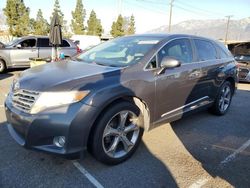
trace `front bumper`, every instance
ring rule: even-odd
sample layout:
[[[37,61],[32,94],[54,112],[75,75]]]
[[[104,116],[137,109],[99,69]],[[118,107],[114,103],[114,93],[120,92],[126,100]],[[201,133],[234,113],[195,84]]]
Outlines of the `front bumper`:
[[[17,109],[12,106],[11,101],[8,96],[5,105],[5,111],[7,119],[8,125],[8,129],[12,137],[21,145],[27,148],[31,148],[57,154],[65,155],[78,153],[84,150],[86,150],[89,133],[92,126],[96,117],[96,108],[79,102],[66,106],[51,109],[35,115],[28,114],[21,111]],[[53,139],[57,136],[64,136],[66,141],[64,147],[59,147],[53,144]]]

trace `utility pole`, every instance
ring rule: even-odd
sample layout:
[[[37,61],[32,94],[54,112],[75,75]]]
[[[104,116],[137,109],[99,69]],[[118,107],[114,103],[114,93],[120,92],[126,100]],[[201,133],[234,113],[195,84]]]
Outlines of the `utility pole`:
[[[169,22],[168,31],[170,34],[171,30],[171,26],[172,16],[172,12],[173,4],[174,0],[170,0],[170,4],[169,17]]]
[[[226,32],[225,37],[225,45],[227,43],[228,33],[229,28],[230,18],[234,16],[232,15],[228,15],[230,16],[226,16],[227,20]]]

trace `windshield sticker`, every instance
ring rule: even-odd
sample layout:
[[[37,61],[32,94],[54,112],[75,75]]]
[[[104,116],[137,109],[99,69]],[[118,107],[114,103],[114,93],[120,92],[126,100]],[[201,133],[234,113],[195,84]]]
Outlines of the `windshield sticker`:
[[[158,40],[147,40],[149,41],[146,40],[144,41],[139,41],[138,44],[156,44],[160,41]]]

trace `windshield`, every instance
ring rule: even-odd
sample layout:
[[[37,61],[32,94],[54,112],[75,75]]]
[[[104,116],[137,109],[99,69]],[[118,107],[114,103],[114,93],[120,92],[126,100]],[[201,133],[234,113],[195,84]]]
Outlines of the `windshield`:
[[[17,38],[13,40],[8,43],[5,44],[5,46],[11,46],[20,40],[20,38]]]
[[[160,41],[160,39],[155,37],[139,37],[134,36],[132,37],[123,37],[115,39],[111,41],[106,42],[97,46],[78,56],[77,59],[83,61],[87,63],[93,63],[110,66],[116,66],[121,67],[129,65],[134,64],[140,61],[150,49]]]

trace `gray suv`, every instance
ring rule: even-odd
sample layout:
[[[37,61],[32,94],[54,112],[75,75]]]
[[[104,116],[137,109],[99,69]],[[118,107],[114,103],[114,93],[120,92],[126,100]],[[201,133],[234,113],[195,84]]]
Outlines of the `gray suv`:
[[[5,108],[9,131],[13,138],[21,145],[26,147],[63,155],[77,154],[88,149],[96,159],[108,164],[117,164],[127,159],[134,153],[140,142],[144,130],[149,130],[163,123],[178,120],[188,113],[206,108],[218,115],[224,115],[229,109],[232,97],[236,88],[238,80],[236,62],[228,50],[221,43],[205,38],[187,35],[147,34],[121,37],[97,46],[67,62],[52,63],[32,68],[25,71],[13,82],[11,90],[5,102]]]
[[[11,68],[29,67],[30,65],[30,59],[28,58],[47,58],[51,56],[51,51],[52,47],[49,44],[49,38],[45,36],[28,36],[26,37],[22,37],[10,42],[10,43],[3,45],[0,49],[0,73],[6,71],[6,69]],[[74,56],[77,52],[77,47],[71,40],[67,39],[63,39],[63,42],[61,46],[61,50],[65,55],[65,57],[69,57]]]

